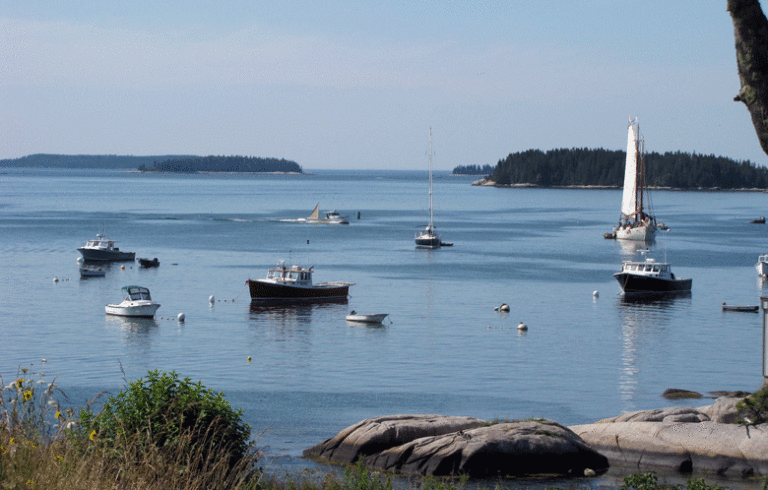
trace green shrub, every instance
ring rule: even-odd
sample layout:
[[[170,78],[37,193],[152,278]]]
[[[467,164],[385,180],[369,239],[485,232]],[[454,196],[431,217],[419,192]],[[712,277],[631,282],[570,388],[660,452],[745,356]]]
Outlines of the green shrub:
[[[744,418],[742,422],[748,425],[755,424],[760,424],[768,421],[768,384],[756,392],[748,396],[738,403],[736,407],[744,414]]]
[[[127,446],[142,451],[153,447],[174,454],[195,454],[198,465],[207,463],[215,453],[219,458],[225,454],[230,466],[234,466],[249,453],[251,447],[249,441],[251,427],[241,420],[242,410],[233,410],[221,392],[216,393],[187,378],[182,379],[174,372],[167,373],[156,370],[148,373],[147,377],[129,384],[127,388],[106,401],[98,415],[87,409],[80,411],[77,432],[82,441],[98,439],[99,446],[112,448],[115,455],[124,458],[129,456],[123,451]]]

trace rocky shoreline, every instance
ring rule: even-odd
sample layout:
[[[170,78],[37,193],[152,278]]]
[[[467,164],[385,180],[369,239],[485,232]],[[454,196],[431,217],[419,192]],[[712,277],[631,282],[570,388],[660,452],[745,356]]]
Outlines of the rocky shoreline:
[[[711,405],[699,407],[679,407],[633,412],[587,424],[566,427],[547,419],[493,422],[474,418],[436,415],[394,415],[366,419],[341,431],[335,436],[304,451],[303,456],[317,461],[350,464],[361,463],[371,468],[405,474],[443,476],[463,474],[474,477],[532,476],[536,475],[591,476],[606,472],[609,467],[627,468],[632,471],[671,470],[683,473],[698,472],[715,474],[731,478],[768,476],[768,424],[748,425],[736,423],[743,419],[735,406],[743,397],[720,397]]]

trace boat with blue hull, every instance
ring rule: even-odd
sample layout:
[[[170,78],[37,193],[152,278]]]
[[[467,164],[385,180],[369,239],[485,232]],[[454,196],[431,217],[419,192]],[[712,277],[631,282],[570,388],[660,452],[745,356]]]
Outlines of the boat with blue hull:
[[[84,246],[77,249],[82,255],[84,261],[134,261],[135,257],[135,252],[130,252],[122,251],[114,245],[116,242],[107,238],[102,234],[98,234],[96,239],[88,240]]]

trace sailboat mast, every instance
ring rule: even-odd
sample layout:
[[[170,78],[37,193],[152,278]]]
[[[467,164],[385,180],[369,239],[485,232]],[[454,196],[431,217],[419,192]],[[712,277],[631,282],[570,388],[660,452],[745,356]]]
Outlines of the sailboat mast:
[[[639,217],[643,210],[643,193],[645,182],[644,148],[644,138],[640,138],[639,126],[638,122],[636,137],[637,159],[639,170],[637,173],[638,182],[636,187],[638,196],[637,197],[637,210],[636,217]]]
[[[430,128],[429,151],[429,197],[430,217],[429,228],[432,229],[434,228],[433,223],[433,202],[432,179],[432,160],[433,156],[432,141],[432,137],[431,126]]]

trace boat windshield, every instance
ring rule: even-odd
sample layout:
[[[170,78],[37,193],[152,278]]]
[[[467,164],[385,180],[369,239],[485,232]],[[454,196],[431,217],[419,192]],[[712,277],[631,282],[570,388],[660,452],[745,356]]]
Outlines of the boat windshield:
[[[151,300],[150,293],[148,289],[143,287],[125,287],[125,295],[126,299],[133,300]]]

